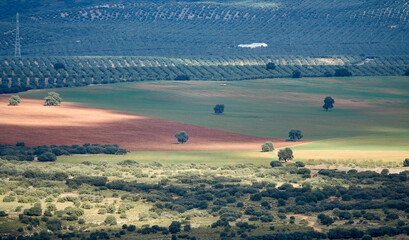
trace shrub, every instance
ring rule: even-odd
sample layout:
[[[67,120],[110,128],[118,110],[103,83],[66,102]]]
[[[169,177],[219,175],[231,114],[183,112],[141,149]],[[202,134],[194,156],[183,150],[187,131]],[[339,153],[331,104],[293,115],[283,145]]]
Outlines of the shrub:
[[[281,167],[282,165],[283,164],[279,161],[271,161],[270,164],[270,166],[274,168],[275,167]]]
[[[16,199],[16,197],[14,196],[6,196],[3,198],[3,202],[14,202]]]
[[[116,220],[115,216],[110,215],[109,217],[108,215],[104,221],[105,224],[110,225],[115,225],[117,224],[117,220]]]
[[[339,68],[341,69],[336,69],[334,75],[334,76],[339,77],[352,76],[352,74],[348,69],[344,68]]]
[[[405,167],[409,167],[409,158],[406,158],[403,163],[404,168]]]
[[[38,156],[38,161],[42,162],[51,161],[56,161],[57,159],[56,155],[51,152],[46,152]]]
[[[266,64],[266,70],[274,70],[276,67],[275,63],[271,62],[270,62]]]
[[[59,219],[53,218],[51,219],[49,219],[46,224],[48,229],[51,231],[55,231],[62,230],[62,223]]]
[[[265,142],[262,146],[262,152],[269,152],[274,150],[274,147],[272,142]]]
[[[177,233],[181,231],[181,223],[177,221],[173,221],[170,225],[169,227],[169,231],[172,235],[173,234]]]
[[[294,72],[293,70],[292,77],[293,78],[301,78],[301,72],[299,70],[295,70]]]
[[[20,101],[21,103],[21,98],[17,95],[12,95],[9,99],[9,105],[11,106],[15,106],[19,105]]]
[[[301,162],[295,162],[296,166],[299,167],[305,167],[305,163]]]
[[[185,81],[186,81],[190,80],[190,76],[186,75],[179,75],[175,77],[174,80]]]
[[[45,100],[45,106],[58,106],[62,101],[63,100],[58,93],[54,92],[50,92],[47,94],[49,95],[44,98]]]

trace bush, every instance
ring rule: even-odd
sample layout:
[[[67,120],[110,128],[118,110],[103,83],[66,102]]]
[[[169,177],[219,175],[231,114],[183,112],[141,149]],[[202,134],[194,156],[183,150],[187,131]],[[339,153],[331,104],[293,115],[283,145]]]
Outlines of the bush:
[[[186,81],[190,80],[190,76],[186,75],[180,75],[176,76],[174,80],[185,81]]]
[[[266,70],[274,70],[276,67],[275,63],[271,62],[270,62],[266,64]]]
[[[271,161],[270,164],[270,166],[274,168],[275,167],[281,167],[282,165],[283,164],[279,161]]]
[[[38,156],[38,161],[43,162],[52,161],[56,161],[57,159],[56,155],[50,152],[45,152],[47,153],[44,153]]]
[[[46,224],[48,229],[51,231],[55,231],[62,230],[62,223],[59,219],[53,218],[54,219],[49,219]]]
[[[16,199],[16,197],[14,196],[6,196],[3,198],[3,202],[14,202]]]
[[[305,167],[305,163],[301,162],[295,162],[296,166],[299,167]]]
[[[403,166],[405,167],[409,167],[409,158],[406,158],[403,162]]]
[[[62,101],[63,100],[58,93],[54,92],[50,92],[47,94],[49,95],[44,98],[45,100],[45,106],[58,106]]]
[[[54,69],[58,71],[60,69],[65,69],[65,67],[63,63],[57,62],[59,63],[55,63],[54,65]]]
[[[334,75],[334,76],[339,77],[353,76],[352,75],[352,74],[348,69],[344,68],[339,68],[341,69],[336,69]]]
[[[262,152],[269,152],[274,150],[274,147],[272,142],[265,142],[262,146]]]
[[[117,220],[116,220],[115,216],[110,215],[109,217],[108,215],[104,221],[105,224],[110,225],[115,225],[117,224]]]
[[[173,221],[170,225],[169,227],[169,231],[172,235],[173,234],[177,233],[181,231],[181,223],[177,221]]]
[[[295,70],[294,72],[293,70],[292,77],[293,78],[301,78],[301,72],[299,70]]]
[[[11,106],[15,106],[19,105],[20,101],[21,103],[21,98],[17,95],[12,95],[9,99],[9,105]]]
[[[224,111],[224,104],[219,104],[215,105],[214,109],[214,113],[217,114],[222,114]]]

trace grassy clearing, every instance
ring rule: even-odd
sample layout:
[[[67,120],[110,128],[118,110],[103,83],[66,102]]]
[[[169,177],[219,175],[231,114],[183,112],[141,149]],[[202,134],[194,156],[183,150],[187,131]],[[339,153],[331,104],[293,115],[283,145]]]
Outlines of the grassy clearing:
[[[86,156],[82,155],[70,156],[59,156],[57,162],[58,163],[72,163],[77,164],[86,161],[94,162],[105,161],[111,163],[117,163],[126,160],[134,160],[140,163],[147,163],[158,162],[165,165],[174,164],[188,164],[192,163],[199,164],[205,164],[213,166],[222,166],[230,164],[244,164],[267,165],[274,159],[277,160],[276,153],[272,152],[268,153],[255,151],[145,151],[143,152],[132,152],[125,155],[90,155]]]
[[[402,148],[409,146],[409,128],[407,122],[409,115],[408,103],[409,85],[406,77],[352,77],[350,78],[313,78],[291,79],[275,79],[232,82],[228,82],[226,86],[220,86],[220,82],[208,81],[194,81],[184,82],[170,81],[123,83],[108,85],[91,86],[82,88],[53,89],[61,94],[64,100],[90,106],[116,110],[225,130],[257,136],[286,138],[290,129],[302,129],[306,140],[317,140],[346,137],[365,137],[373,141],[365,144],[365,148],[374,144],[394,148],[389,150],[396,150],[395,142],[400,144]],[[332,96],[335,100],[335,110],[328,112],[322,111],[322,100],[328,95]],[[225,104],[225,113],[218,117],[212,113],[212,107],[219,102]],[[48,90],[36,90],[21,94],[28,97],[43,98]],[[352,145],[349,139],[345,139],[345,143]]]

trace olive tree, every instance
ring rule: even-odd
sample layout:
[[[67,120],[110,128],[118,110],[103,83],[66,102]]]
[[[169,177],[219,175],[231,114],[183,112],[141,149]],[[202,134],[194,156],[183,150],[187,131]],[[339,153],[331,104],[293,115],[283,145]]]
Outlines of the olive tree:
[[[17,95],[12,95],[9,99],[9,105],[11,106],[15,106],[19,105],[20,101],[21,103],[21,98]]]
[[[185,131],[181,131],[175,134],[176,139],[177,137],[178,142],[182,144],[188,141],[189,137],[187,133]]]
[[[45,106],[58,106],[62,101],[63,100],[58,93],[54,92],[48,92],[48,96],[45,97]]]

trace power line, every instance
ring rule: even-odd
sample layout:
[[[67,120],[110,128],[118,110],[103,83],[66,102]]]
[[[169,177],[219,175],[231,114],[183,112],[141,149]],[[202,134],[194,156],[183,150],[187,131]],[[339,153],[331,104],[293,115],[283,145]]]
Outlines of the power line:
[[[19,13],[17,13],[16,16],[16,33],[15,48],[15,52],[14,57],[21,57],[21,48],[20,39],[19,22]]]

